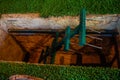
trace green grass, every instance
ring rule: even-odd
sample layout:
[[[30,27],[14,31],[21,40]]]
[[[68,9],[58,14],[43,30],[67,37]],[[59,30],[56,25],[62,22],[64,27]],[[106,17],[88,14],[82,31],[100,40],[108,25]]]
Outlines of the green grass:
[[[41,14],[41,16],[45,17],[52,16],[60,16],[69,15],[73,16],[75,15],[79,15],[79,11],[83,8],[86,8],[88,14],[113,14],[120,13],[120,4],[119,0],[11,0],[13,1],[9,0],[0,0],[0,14],[7,13],[33,13],[31,12],[37,13],[37,12]]]
[[[120,80],[120,71],[119,69],[103,68],[98,67],[94,68],[90,67],[72,66],[63,66],[47,65],[38,65],[32,64],[20,63],[22,64],[16,63],[0,62],[0,80],[7,80],[11,75],[18,74],[24,74],[33,76],[43,78],[46,80]]]

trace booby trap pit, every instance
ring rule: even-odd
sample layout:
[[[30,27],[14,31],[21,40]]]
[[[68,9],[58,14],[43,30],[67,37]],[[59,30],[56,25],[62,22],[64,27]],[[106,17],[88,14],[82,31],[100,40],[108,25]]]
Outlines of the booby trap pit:
[[[93,66],[97,66],[112,67],[115,62],[118,68],[120,68],[119,52],[118,50],[117,37],[118,33],[117,30],[101,30],[97,31],[93,29],[87,29],[86,26],[86,12],[83,8],[80,14],[80,20],[79,24],[75,29],[71,29],[69,25],[65,30],[58,30],[54,29],[50,30],[28,29],[9,29],[8,32],[25,53],[23,60],[25,62],[38,63],[51,64],[70,65]]]

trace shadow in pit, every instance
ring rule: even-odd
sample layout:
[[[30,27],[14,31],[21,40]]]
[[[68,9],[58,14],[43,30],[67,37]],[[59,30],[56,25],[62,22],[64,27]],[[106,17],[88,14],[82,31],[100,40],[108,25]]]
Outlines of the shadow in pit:
[[[30,55],[29,53],[20,43],[13,35],[10,35],[16,43],[17,44],[19,45],[22,50],[25,54],[23,60],[21,61],[25,62],[28,62],[29,61]]]
[[[119,54],[117,40],[115,35],[110,36],[112,37],[103,38],[103,41],[101,45],[103,48],[102,50],[98,49],[94,49],[88,46],[85,46],[78,51],[83,53],[84,54],[78,53],[74,53],[77,55],[77,59],[76,64],[70,64],[73,65],[77,66],[75,65],[80,66],[90,66],[97,67],[95,66],[106,67],[112,67],[112,66],[116,59],[117,61],[117,65],[119,69],[120,67],[120,63]],[[82,62],[84,55],[88,54],[89,55],[93,55],[93,53],[98,55],[99,57],[100,63],[82,63]],[[114,54],[113,56],[112,54],[113,58],[110,58],[112,59],[108,61],[106,58],[107,57],[111,54],[112,47],[114,47]],[[97,42],[93,40],[93,41],[89,43],[95,44],[98,44],[100,42],[95,43]]]

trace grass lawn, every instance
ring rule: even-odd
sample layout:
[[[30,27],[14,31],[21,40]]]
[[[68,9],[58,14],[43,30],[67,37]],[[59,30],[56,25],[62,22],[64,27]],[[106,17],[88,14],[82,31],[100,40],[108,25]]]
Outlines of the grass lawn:
[[[9,76],[16,74],[24,74],[33,76],[43,78],[46,80],[120,80],[120,69],[107,68],[103,68],[97,67],[96,68],[90,67],[72,66],[66,66],[44,65],[33,64],[21,63],[4,62],[0,62],[0,80],[6,80],[10,77]]]
[[[9,0],[0,0],[0,14],[7,13],[32,13],[32,12],[36,13],[40,13],[40,15],[44,17],[53,16],[61,16],[68,15],[72,16],[79,15],[80,12],[79,12],[82,8],[86,8],[88,14],[113,14],[120,13],[120,4],[119,0],[11,0],[13,1]]]

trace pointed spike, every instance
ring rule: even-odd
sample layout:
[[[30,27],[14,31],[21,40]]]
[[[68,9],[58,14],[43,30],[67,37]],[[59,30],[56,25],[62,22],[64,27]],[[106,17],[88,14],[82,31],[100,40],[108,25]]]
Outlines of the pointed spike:
[[[85,9],[82,9],[81,13],[80,22],[79,37],[79,44],[80,46],[84,46],[86,42],[86,13]]]
[[[70,40],[71,32],[70,34],[71,30],[69,25],[66,29],[65,33],[65,37],[64,46],[64,50],[67,51],[69,50],[70,44]]]

